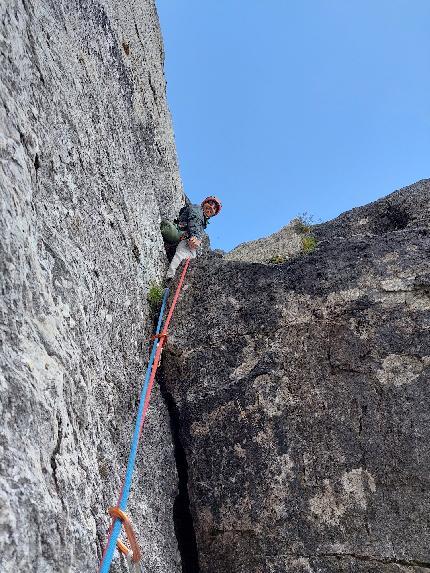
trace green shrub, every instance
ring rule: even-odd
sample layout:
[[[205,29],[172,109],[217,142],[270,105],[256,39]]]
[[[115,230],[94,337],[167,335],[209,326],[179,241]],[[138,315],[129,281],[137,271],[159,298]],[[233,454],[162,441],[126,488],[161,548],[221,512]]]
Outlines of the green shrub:
[[[151,284],[147,297],[147,301],[154,312],[160,308],[163,296],[163,290],[161,286],[155,284]]]
[[[280,255],[275,255],[271,257],[268,262],[272,264],[281,264],[285,263],[287,259],[286,256]]]
[[[302,245],[302,251],[307,254],[312,252],[316,249],[317,239],[312,235],[307,235],[303,237],[302,237],[301,241]]]
[[[292,222],[294,231],[298,234],[306,234],[310,232],[312,228],[313,224],[313,216],[306,212],[298,215]]]

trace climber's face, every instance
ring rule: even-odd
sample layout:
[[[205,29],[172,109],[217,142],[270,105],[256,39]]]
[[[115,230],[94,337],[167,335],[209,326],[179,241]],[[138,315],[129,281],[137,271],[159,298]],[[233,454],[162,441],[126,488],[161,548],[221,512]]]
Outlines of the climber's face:
[[[205,202],[203,206],[203,210],[206,217],[209,218],[215,215],[216,213],[216,208],[212,203],[208,202]]]

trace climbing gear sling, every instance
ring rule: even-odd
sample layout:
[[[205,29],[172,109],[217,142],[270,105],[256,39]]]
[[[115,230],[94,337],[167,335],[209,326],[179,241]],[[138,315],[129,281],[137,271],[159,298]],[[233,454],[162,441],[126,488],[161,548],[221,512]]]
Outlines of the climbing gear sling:
[[[128,549],[126,545],[119,539],[117,541],[117,548],[126,558],[129,566],[129,570],[133,573],[139,573],[142,571],[140,563],[141,555],[140,549],[130,520],[126,514],[117,507],[112,507],[107,511],[112,518],[117,518],[121,520],[123,526],[129,542],[131,549]]]
[[[156,372],[160,363],[162,351],[167,339],[168,328],[182,287],[189,264],[191,259],[187,258],[166,319],[163,328],[161,329],[162,322],[166,305],[170,290],[167,288],[165,290],[158,320],[156,331],[143,387],[140,396],[138,411],[126,473],[119,496],[116,508],[122,512],[125,512],[131,486],[132,476],[135,464],[138,446],[150,400],[151,393],[155,378]],[[107,542],[103,554],[99,569],[99,573],[108,573],[110,568],[114,552],[123,522],[118,516],[119,514],[114,511],[111,514],[113,519],[109,530]],[[124,550],[124,545],[121,541],[120,546],[120,551]]]

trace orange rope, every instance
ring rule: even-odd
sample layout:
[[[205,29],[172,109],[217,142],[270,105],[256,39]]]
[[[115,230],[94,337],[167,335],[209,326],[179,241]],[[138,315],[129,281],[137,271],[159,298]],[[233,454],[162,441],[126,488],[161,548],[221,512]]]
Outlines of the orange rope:
[[[189,257],[185,263],[169,312],[161,332],[153,337],[154,341],[153,349],[155,349],[155,340],[159,339],[156,350],[145,395],[144,403],[141,418],[136,422],[134,438],[135,448],[134,458],[131,453],[127,470],[126,476],[122,485],[117,507],[109,509],[113,519],[109,530],[107,543],[103,553],[102,560],[100,564],[99,573],[108,573],[112,559],[114,548],[120,532],[120,524],[115,520],[118,519],[122,520],[131,545],[131,537],[133,537],[136,544],[138,554],[140,559],[140,551],[137,545],[133,530],[127,532],[126,521],[121,519],[117,513],[111,513],[112,509],[122,513],[120,506],[125,508],[131,485],[131,478],[137,450],[148,408],[152,389],[154,383],[156,372],[160,363],[162,352],[167,339],[167,333],[170,322],[180,294],[185,277],[190,261]],[[124,545],[121,541],[120,551],[124,550]],[[130,476],[128,479],[129,465],[131,467]],[[133,562],[135,554],[133,550]],[[162,311],[160,314],[160,322],[161,320]],[[126,494],[122,497],[125,490]]]
[[[187,258],[177,288],[165,322],[160,337],[160,341],[157,347],[157,351],[155,356],[144,404],[143,413],[140,428],[139,437],[140,437],[148,408],[152,389],[155,378],[156,372],[160,363],[162,353],[166,340],[168,328],[182,287],[189,264],[190,260],[191,259]]]

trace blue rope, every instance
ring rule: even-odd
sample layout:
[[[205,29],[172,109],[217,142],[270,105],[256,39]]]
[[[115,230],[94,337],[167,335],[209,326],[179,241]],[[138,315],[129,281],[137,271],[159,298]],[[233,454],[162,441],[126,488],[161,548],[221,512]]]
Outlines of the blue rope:
[[[141,392],[139,405],[132,442],[131,450],[129,456],[126,474],[122,491],[119,501],[119,508],[125,512],[130,491],[138,446],[141,420],[151,372],[159,340],[154,340],[146,373],[143,387]],[[117,517],[114,521],[113,527],[105,554],[98,573],[108,573],[110,568],[111,563],[118,538],[121,530],[122,523]],[[157,325],[156,334],[160,334],[163,317],[170,289],[166,288],[164,294]]]

